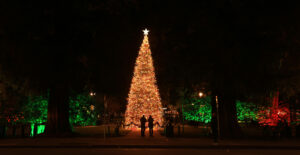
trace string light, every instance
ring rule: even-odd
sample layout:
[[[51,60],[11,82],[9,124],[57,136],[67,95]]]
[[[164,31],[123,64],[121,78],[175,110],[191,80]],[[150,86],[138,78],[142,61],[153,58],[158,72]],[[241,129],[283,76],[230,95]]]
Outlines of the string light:
[[[140,119],[144,114],[147,118],[150,114],[153,118],[155,123],[158,122],[161,126],[163,121],[162,114],[163,112],[158,88],[156,84],[156,80],[155,75],[151,53],[148,37],[149,30],[145,29],[144,32],[144,38],[137,57],[133,76],[129,94],[128,97],[128,103],[127,108],[125,114],[125,123],[130,124],[132,123],[136,125],[140,125]]]

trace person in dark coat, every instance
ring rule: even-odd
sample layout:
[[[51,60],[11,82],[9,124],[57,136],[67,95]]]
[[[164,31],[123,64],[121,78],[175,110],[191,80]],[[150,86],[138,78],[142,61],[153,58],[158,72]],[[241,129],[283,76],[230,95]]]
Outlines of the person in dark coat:
[[[141,126],[141,136],[145,136],[145,124],[147,120],[146,119],[144,115],[143,115],[140,120]]]
[[[150,136],[153,136],[153,123],[154,121],[151,115],[150,115],[148,119],[148,124]]]

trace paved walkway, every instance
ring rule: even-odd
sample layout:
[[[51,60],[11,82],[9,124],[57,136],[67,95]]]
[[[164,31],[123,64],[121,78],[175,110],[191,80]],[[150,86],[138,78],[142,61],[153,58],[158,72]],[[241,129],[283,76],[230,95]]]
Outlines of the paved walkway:
[[[145,135],[144,137],[141,136],[141,132],[140,129],[135,129],[137,130],[134,130],[129,133],[125,136],[124,137],[124,138],[133,139],[138,139],[136,140],[141,139],[141,140],[144,139],[159,139],[157,140],[167,139],[159,133],[158,130],[154,130],[153,132],[153,136],[150,136],[149,130],[147,129],[146,128]]]
[[[224,148],[251,149],[296,149],[300,150],[300,140],[293,139],[289,140],[268,141],[258,140],[221,140],[218,144],[214,143],[211,138],[169,138],[162,136],[156,131],[154,131],[154,136],[150,138],[148,130],[146,130],[146,136],[141,138],[140,133],[140,129],[136,131],[132,131],[125,136],[121,137],[98,138],[92,137],[85,137],[63,138],[48,138],[44,137],[34,138],[22,138],[0,139],[0,148],[183,148],[206,149],[226,149]]]
[[[123,137],[118,137],[107,139],[108,144],[109,143],[113,143],[117,141],[118,141],[119,144],[126,145],[167,145],[165,144],[169,141],[168,138],[165,137],[160,135],[160,133],[156,130],[154,130],[153,136],[150,136],[149,131],[150,130],[146,130],[145,132],[145,136],[143,137],[142,138],[140,129],[138,129],[132,131],[125,136]]]

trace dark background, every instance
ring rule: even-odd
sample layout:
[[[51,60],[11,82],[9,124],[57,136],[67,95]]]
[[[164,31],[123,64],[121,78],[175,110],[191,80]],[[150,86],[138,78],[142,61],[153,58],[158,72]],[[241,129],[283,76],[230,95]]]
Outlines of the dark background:
[[[128,93],[136,57],[143,38],[142,30],[147,27],[150,31],[149,38],[159,87],[162,95],[167,88],[174,88],[186,84],[207,82],[213,85],[222,85],[226,83],[242,90],[247,87],[247,92],[270,89],[278,80],[278,68],[283,62],[289,62],[285,69],[290,72],[291,66],[299,66],[297,59],[299,43],[299,4],[293,1],[241,0],[205,0],[194,1],[150,0],[141,1],[135,0],[81,0],[65,1],[5,0],[0,2],[0,61],[2,73],[8,81],[20,81],[24,86],[29,83],[26,89],[33,90],[44,90],[54,83],[67,81],[75,90],[85,88],[126,98]],[[285,57],[288,52],[290,57]]]

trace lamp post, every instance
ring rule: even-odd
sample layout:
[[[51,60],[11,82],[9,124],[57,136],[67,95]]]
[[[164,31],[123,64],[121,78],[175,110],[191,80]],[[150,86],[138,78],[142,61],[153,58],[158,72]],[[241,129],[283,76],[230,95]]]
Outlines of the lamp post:
[[[215,96],[216,102],[216,107],[217,113],[216,111],[217,117],[217,126],[218,140],[220,136],[220,132],[219,119],[219,107],[218,100],[218,96]]]
[[[106,138],[106,120],[107,122],[106,116],[107,102],[107,97],[104,93],[103,95],[104,109],[104,122],[103,120],[104,124],[104,141]]]
[[[181,110],[182,114],[182,136],[184,132],[184,116],[183,112],[184,114],[183,107],[183,101],[182,103],[182,107],[181,105],[182,112]]]

